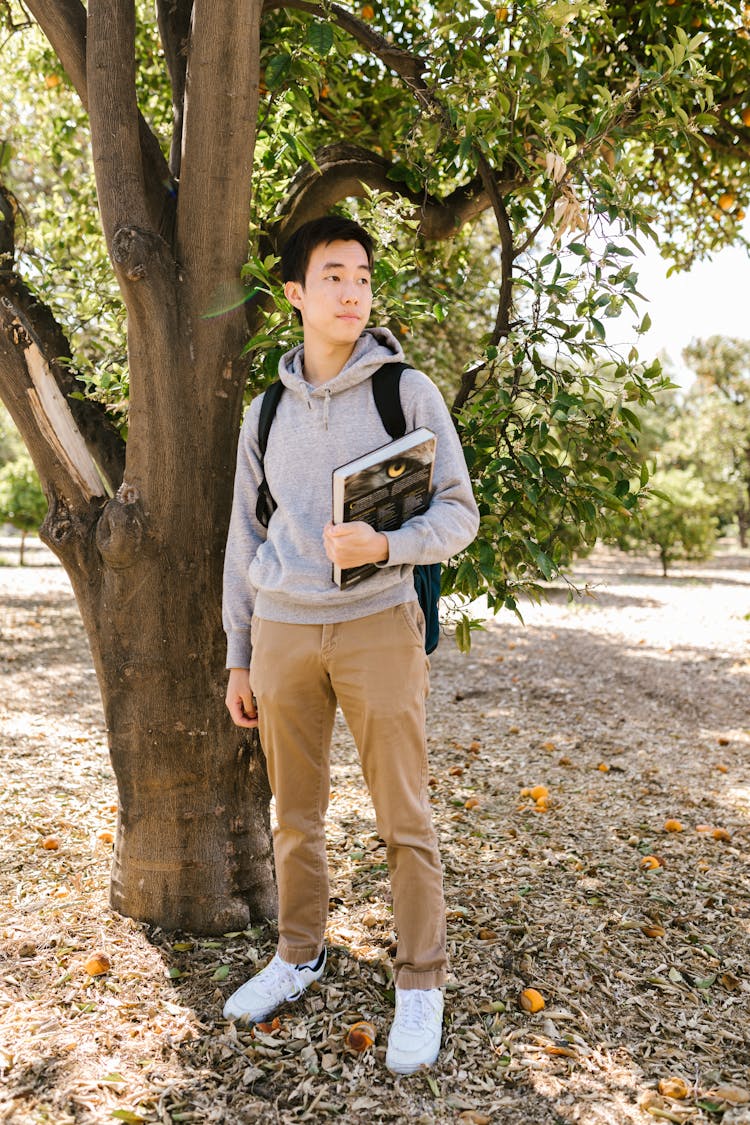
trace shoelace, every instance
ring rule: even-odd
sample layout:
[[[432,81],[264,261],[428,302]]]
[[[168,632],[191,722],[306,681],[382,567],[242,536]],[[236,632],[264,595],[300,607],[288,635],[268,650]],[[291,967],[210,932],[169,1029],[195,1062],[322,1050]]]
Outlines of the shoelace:
[[[434,1019],[435,1012],[430,1002],[429,996],[425,990],[409,990],[399,1002],[398,1022],[407,1030],[420,1030]]]
[[[263,972],[263,989],[270,994],[274,992],[278,984],[282,984],[286,990],[292,989],[292,994],[285,997],[290,1000],[297,999],[304,991],[299,975],[294,966],[285,962],[276,955]]]

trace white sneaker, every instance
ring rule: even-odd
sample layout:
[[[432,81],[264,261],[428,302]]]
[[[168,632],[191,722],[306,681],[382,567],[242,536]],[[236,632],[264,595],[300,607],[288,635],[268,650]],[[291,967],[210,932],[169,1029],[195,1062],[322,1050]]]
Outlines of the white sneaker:
[[[442,990],[438,988],[423,990],[397,988],[395,1018],[389,1035],[386,1062],[387,1069],[398,1074],[410,1074],[425,1066],[430,1066],[435,1062],[440,1048],[444,1000]]]
[[[286,962],[277,953],[268,965],[232,994],[225,1003],[223,1011],[224,1018],[251,1023],[262,1021],[283,1004],[301,997],[311,982],[320,978],[324,972],[326,960],[325,947],[316,962],[296,965]]]

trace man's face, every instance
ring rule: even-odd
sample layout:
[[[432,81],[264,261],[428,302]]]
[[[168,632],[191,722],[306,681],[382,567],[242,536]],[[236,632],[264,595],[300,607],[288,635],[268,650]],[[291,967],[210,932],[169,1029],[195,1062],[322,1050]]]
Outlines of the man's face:
[[[313,335],[322,343],[334,346],[353,345],[367,325],[372,305],[371,274],[365,250],[359,242],[338,240],[327,244],[318,245],[311,254],[307,269],[304,286],[297,282],[286,282],[285,289],[286,298],[301,312],[306,341]]]

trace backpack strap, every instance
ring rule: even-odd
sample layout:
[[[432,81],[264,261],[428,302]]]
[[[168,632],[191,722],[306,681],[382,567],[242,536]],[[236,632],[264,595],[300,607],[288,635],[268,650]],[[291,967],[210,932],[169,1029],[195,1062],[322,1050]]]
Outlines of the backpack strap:
[[[259,486],[256,507],[256,518],[262,526],[267,527],[271,517],[277,505],[270,492],[265,475],[263,464],[271,425],[273,421],[279,401],[284,391],[284,384],[278,380],[268,386],[263,396],[258,426],[258,440],[263,477]]]
[[[372,376],[372,387],[375,404],[384,427],[393,441],[406,433],[406,423],[401,404],[399,389],[401,375],[408,367],[406,363],[392,362],[381,366]],[[271,426],[281,397],[284,391],[284,385],[279,379],[267,386],[262,399],[258,427],[258,443],[262,465],[266,450]],[[264,470],[263,478],[259,487],[256,508],[256,517],[262,526],[267,527],[276,506],[267,483]]]
[[[393,362],[382,365],[372,376],[372,386],[375,403],[383,425],[393,441],[406,434],[406,423],[401,404],[399,389],[401,374],[408,369],[407,363]]]
[[[265,456],[270,428],[274,418],[279,401],[284,391],[284,385],[280,380],[276,380],[266,388],[261,405],[258,429],[258,441],[262,460]]]

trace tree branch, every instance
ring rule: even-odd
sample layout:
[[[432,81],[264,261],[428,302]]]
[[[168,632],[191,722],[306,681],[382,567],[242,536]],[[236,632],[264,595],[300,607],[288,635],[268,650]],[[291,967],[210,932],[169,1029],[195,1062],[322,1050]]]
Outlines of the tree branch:
[[[150,224],[142,166],[135,84],[135,23],[134,0],[90,0],[88,9],[86,67],[93,156],[100,210],[106,241],[117,270],[117,263],[112,252],[114,236],[120,228],[126,226],[148,230]]]
[[[157,0],[157,15],[160,34],[171,82],[174,121],[169,164],[173,176],[179,179],[181,157],[188,42],[193,0]]]
[[[259,49],[262,0],[195,0],[187,65],[180,190],[177,219],[177,254],[198,304],[205,313],[227,287],[238,284],[240,270],[247,257],[248,222],[259,93]]]
[[[69,435],[78,429],[90,458],[94,461],[111,492],[116,492],[123,477],[125,453],[124,443],[110,421],[102,404],[69,396],[74,392],[83,393],[84,385],[77,378],[71,365],[68,341],[49,308],[33,296],[13,269],[15,201],[0,185],[0,301],[3,336],[15,350],[12,359],[6,352],[0,373],[0,388],[35,462],[45,459],[40,450],[33,451],[38,440],[39,417],[33,411],[35,432],[28,430],[31,419],[27,401],[35,395],[54,401],[54,409],[62,419],[62,430]],[[84,469],[75,471],[93,487],[94,481],[76,438],[72,437],[73,460]],[[66,440],[44,436],[44,443]],[[101,481],[96,477],[96,487],[101,488]],[[56,389],[47,386],[51,379]]]
[[[264,12],[285,8],[299,10],[323,20],[332,19],[371,53],[379,57],[384,64],[401,76],[417,95],[425,94],[431,102],[428,89],[421,76],[427,64],[422,58],[394,45],[351,12],[335,3],[322,5],[306,0],[266,0],[263,6]]]
[[[28,0],[27,5],[60,60],[84,107],[88,112],[89,100],[86,67],[86,11],[79,0]],[[157,139],[139,111],[138,126],[142,156],[143,173],[150,220],[154,228],[168,237],[173,223],[175,186]]]
[[[463,225],[485,210],[490,204],[490,198],[480,179],[476,179],[457,189],[443,200],[407,188],[405,184],[389,179],[388,174],[393,166],[386,158],[356,145],[336,144],[320,149],[315,156],[317,168],[307,165],[297,174],[281,207],[281,218],[276,229],[276,240],[281,245],[297,227],[307,220],[324,214],[344,198],[365,196],[367,188],[394,193],[412,201],[415,206],[415,217],[420,220],[420,234],[431,241],[451,238]],[[514,181],[499,181],[498,191],[507,191],[516,186]]]

